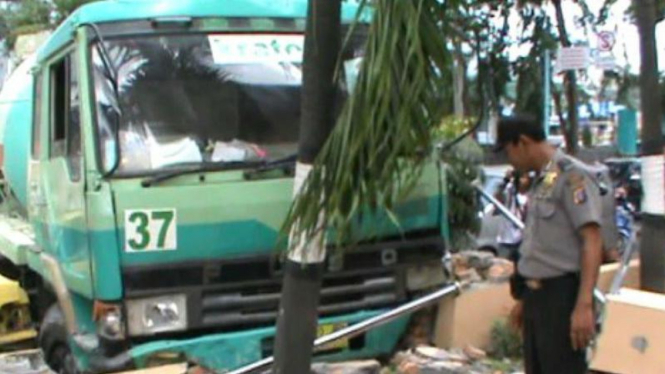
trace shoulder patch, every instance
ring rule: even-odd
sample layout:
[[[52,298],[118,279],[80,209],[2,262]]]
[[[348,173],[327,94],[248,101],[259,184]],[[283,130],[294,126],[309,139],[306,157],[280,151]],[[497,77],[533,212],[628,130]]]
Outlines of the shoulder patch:
[[[578,187],[573,190],[573,201],[575,205],[579,205],[583,204],[587,201],[587,197],[586,190],[584,186],[580,186],[582,187]]]

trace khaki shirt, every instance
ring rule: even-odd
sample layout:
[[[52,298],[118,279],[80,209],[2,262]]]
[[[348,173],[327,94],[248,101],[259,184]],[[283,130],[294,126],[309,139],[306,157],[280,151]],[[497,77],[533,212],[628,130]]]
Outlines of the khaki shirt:
[[[598,187],[590,178],[582,162],[567,155],[558,150],[551,161],[537,178],[530,192],[526,217],[526,224],[520,249],[520,259],[518,265],[518,271],[523,277],[539,279],[553,277],[580,271],[581,253],[583,249],[583,241],[578,230],[589,223],[601,225],[602,209],[600,192]]]

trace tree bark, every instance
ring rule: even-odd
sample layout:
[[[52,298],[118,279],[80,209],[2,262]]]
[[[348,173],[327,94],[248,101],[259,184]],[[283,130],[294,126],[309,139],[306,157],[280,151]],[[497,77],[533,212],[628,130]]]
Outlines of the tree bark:
[[[465,108],[465,99],[464,101],[466,86],[465,88],[466,78],[466,64],[463,53],[461,49],[461,45],[457,42],[454,42],[455,55],[453,71],[454,71],[453,83],[454,101],[454,114],[458,117],[464,117],[466,113]]]
[[[568,152],[573,155],[577,153],[579,134],[578,128],[577,89],[576,72],[572,69],[565,74],[564,83],[566,92],[567,110],[568,117],[566,126],[562,125],[562,129],[566,129],[564,136],[566,140],[566,148]],[[570,47],[571,45],[566,29],[561,0],[552,0],[556,12],[557,24],[557,28],[559,36],[559,40],[562,47]]]
[[[654,0],[632,0],[636,10],[638,31],[640,35],[640,53],[641,57],[640,78],[640,89],[642,120],[641,138],[642,142],[642,179],[644,190],[644,197],[642,205],[643,217],[640,246],[641,272],[641,287],[647,290],[658,292],[665,292],[665,255],[662,249],[665,242],[665,204],[662,189],[665,179],[662,172],[657,172],[663,168],[663,135],[661,125],[662,114],[660,106],[660,94],[655,31],[656,23],[656,6]]]
[[[302,113],[300,128],[299,151],[294,188],[294,193],[296,197],[318,154],[333,128],[335,117],[334,109],[335,91],[334,77],[340,46],[341,8],[341,0],[309,0],[305,37],[301,107]],[[325,256],[325,247],[321,236],[309,237],[295,237],[290,238],[288,257],[284,265],[284,276],[275,343],[275,363],[272,372],[282,374],[304,374],[310,372],[313,345],[316,335],[318,316],[319,296]]]

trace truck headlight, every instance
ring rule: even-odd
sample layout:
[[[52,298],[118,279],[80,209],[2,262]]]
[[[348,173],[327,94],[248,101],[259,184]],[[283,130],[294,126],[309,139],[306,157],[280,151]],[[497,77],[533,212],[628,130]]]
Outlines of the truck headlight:
[[[142,335],[149,335],[161,332],[167,332],[183,330],[187,328],[187,320],[186,299],[185,295],[168,295],[150,298],[130,300],[126,300],[126,306],[128,317],[128,328],[129,334],[133,336]]]
[[[125,327],[121,312],[119,308],[115,308],[106,311],[102,314],[97,322],[98,333],[100,336],[109,340],[121,340],[125,338]]]

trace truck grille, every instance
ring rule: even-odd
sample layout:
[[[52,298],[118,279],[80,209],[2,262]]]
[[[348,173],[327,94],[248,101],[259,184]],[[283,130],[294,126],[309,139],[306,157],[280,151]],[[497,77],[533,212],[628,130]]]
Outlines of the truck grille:
[[[213,261],[128,267],[123,269],[123,280],[126,297],[130,299],[172,294],[187,294],[188,325],[190,332],[199,330],[230,331],[244,328],[274,325],[277,318],[283,274],[280,263],[272,254],[247,258]],[[328,256],[322,285],[319,312],[321,317],[333,316],[394,306],[405,301],[407,297],[406,282],[406,269],[412,264],[436,263],[440,261],[444,248],[442,239],[436,234],[423,237],[381,241],[377,243],[362,244],[340,256]]]
[[[201,312],[203,327],[216,326],[221,327],[239,325],[275,324],[277,316],[277,311],[279,307],[281,284],[276,282],[259,288],[251,287],[218,292],[205,292],[202,298]],[[343,276],[327,277],[322,284],[319,312],[321,316],[350,313],[354,311],[381,308],[395,304],[403,298],[405,292],[399,288],[396,274],[387,272],[370,275],[358,276]]]

